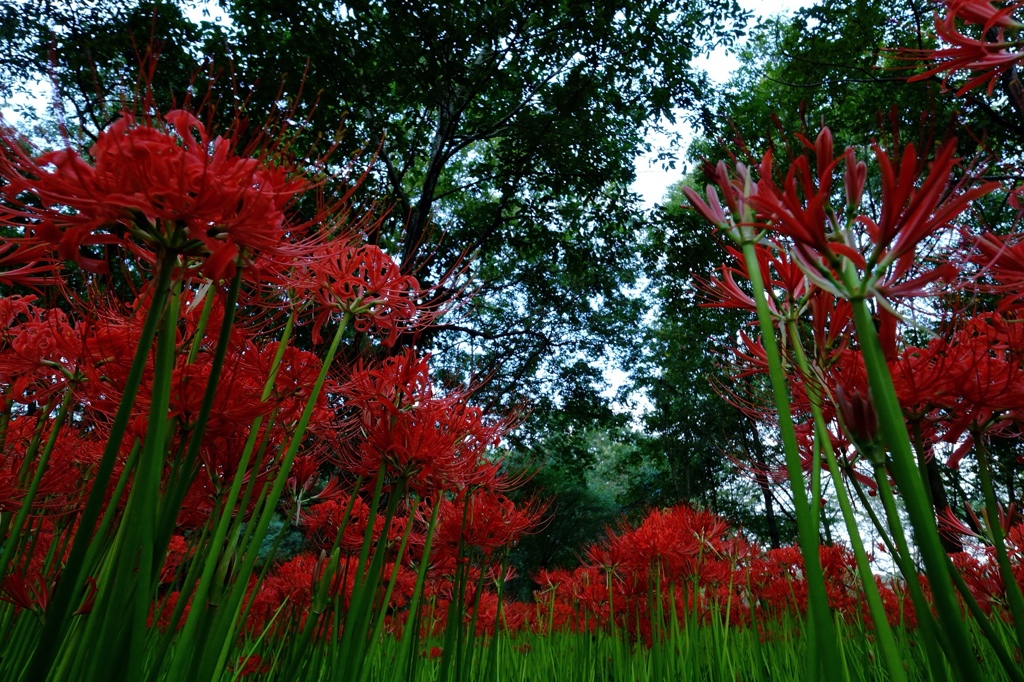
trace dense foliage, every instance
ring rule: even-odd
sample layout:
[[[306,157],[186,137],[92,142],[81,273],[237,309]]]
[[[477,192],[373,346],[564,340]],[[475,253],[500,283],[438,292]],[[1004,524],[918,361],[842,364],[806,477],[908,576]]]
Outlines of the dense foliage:
[[[983,0],[949,0],[930,22],[916,3],[829,2],[762,23],[750,36],[739,75],[713,99],[689,64],[699,50],[736,37],[741,15],[734,3],[650,2],[610,7],[582,4],[224,3],[229,23],[193,23],[175,3],[38,7],[2,15],[9,87],[45,69],[57,88],[53,107],[28,138],[0,127],[0,671],[14,679],[500,679],[513,669],[529,680],[565,660],[565,678],[651,679],[828,676],[838,660],[848,679],[1019,679],[1024,625],[1021,427],[1024,423],[1020,135],[1020,9]],[[626,188],[642,135],[679,107],[699,108],[707,136],[694,151],[729,158],[700,166],[646,217]],[[626,415],[601,388],[604,364],[617,359],[631,370],[619,401],[646,404],[643,414]],[[715,664],[687,664],[697,650]]]

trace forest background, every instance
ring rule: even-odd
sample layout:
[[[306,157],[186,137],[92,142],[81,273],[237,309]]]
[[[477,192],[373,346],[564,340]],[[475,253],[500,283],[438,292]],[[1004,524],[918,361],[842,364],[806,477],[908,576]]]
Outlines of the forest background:
[[[547,522],[513,552],[525,597],[536,567],[572,567],[584,547],[623,519],[640,519],[649,509],[683,502],[721,514],[770,547],[793,542],[794,516],[769,409],[758,415],[761,377],[739,375],[733,350],[746,319],[728,310],[700,306],[700,286],[724,261],[720,241],[683,202],[682,187],[703,185],[701,160],[785,148],[792,134],[830,125],[838,146],[866,147],[874,139],[934,140],[953,128],[969,131],[970,154],[1019,157],[1023,130],[1012,97],[945,97],[940,77],[906,84],[907,67],[888,47],[930,48],[935,5],[924,0],[831,0],[756,22],[735,0],[691,0],[463,2],[230,0],[219,5],[227,20],[193,19],[186,2],[7,2],[0,6],[0,96],[9,104],[44,80],[57,95],[45,113],[22,112],[23,132],[51,143],[65,134],[87,145],[134,94],[147,44],[160,48],[152,81],[161,110],[188,96],[213,98],[226,117],[238,106],[258,121],[270,114],[294,117],[295,149],[338,144],[338,164],[354,159],[370,170],[360,192],[384,217],[372,237],[403,269],[456,304],[440,324],[396,344],[426,349],[442,382],[477,385],[476,401],[490,413],[519,414],[519,426],[504,442],[509,469],[527,469],[530,478],[515,495],[551,500]],[[938,456],[929,463],[933,486],[960,516],[980,498],[969,463],[952,470]],[[661,202],[650,208],[633,189],[637,157],[654,153],[659,169],[678,181]],[[1001,499],[1016,499],[1022,468],[1017,442],[992,443]],[[722,46],[734,51],[740,67],[726,84],[715,83],[700,69],[701,57]],[[697,136],[686,154],[651,148],[652,133],[676,130],[683,121]],[[823,542],[841,540],[827,484],[821,513]],[[625,375],[617,390],[606,383],[610,367]]]

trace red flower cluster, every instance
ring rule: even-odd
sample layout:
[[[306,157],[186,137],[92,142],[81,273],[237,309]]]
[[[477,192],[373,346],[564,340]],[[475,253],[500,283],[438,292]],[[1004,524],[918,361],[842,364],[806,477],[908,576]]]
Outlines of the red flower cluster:
[[[1020,50],[1023,44],[1018,40],[1009,39],[1006,34],[1007,30],[1017,33],[1024,25],[1013,17],[1021,3],[1013,3],[997,7],[989,0],[946,0],[946,13],[944,17],[936,17],[935,25],[937,36],[948,45],[934,50],[903,50],[902,54],[910,59],[934,64],[927,71],[909,78],[911,82],[942,75],[944,86],[956,72],[964,71],[975,74],[957,89],[958,96],[981,85],[987,85],[989,95],[993,91],[997,79],[1024,59],[1024,54]],[[964,30],[972,26],[977,37]]]
[[[517,506],[503,494],[511,484],[490,452],[510,424],[470,405],[470,389],[436,390],[425,357],[410,349],[383,360],[328,364],[316,350],[325,324],[338,323],[338,334],[380,334],[386,347],[436,318],[440,311],[383,250],[353,238],[372,229],[375,217],[333,216],[328,226],[295,221],[288,206],[310,184],[286,161],[279,145],[269,151],[239,150],[232,135],[213,138],[194,115],[178,110],[161,117],[121,116],[84,155],[69,149],[33,157],[9,132],[0,133],[0,222],[17,235],[0,247],[0,282],[54,288],[43,295],[0,298],[0,512],[26,512],[22,521],[4,524],[0,598],[40,614],[47,609],[72,545],[91,485],[104,493],[109,534],[139,506],[151,502],[163,525],[151,546],[162,552],[147,578],[131,570],[151,600],[150,623],[171,634],[223,594],[193,604],[200,562],[224,562],[211,593],[230,591],[241,553],[236,546],[203,546],[222,518],[253,526],[275,514],[302,539],[283,562],[267,567],[264,580],[246,574],[235,593],[248,589],[245,630],[261,633],[271,623],[283,635],[332,608],[345,609],[357,588],[389,593],[389,627],[400,629],[420,568],[429,564],[427,593],[435,606],[453,600],[452,575],[471,561],[477,577],[500,564],[506,550],[536,523],[543,509],[537,505]],[[119,299],[96,287],[87,295],[71,295],[56,260],[68,260],[93,273],[104,272],[113,246],[136,260],[121,273],[131,282]],[[155,499],[139,501],[140,453],[145,452]],[[174,269],[162,292],[146,278],[154,262]],[[244,267],[237,304],[221,283]],[[369,579],[363,552],[380,557],[381,576]],[[433,554],[425,555],[431,516],[437,509]],[[141,380],[132,379],[132,359],[138,348]],[[156,319],[156,342],[142,341]],[[96,474],[113,457],[110,475]]]
[[[204,125],[190,113],[179,109],[160,117],[137,118],[127,113],[101,133],[85,158],[72,148],[31,157],[8,132],[0,138],[0,173],[7,182],[2,195],[6,206],[0,210],[0,221],[24,230],[21,243],[31,248],[36,243],[53,245],[60,259],[74,261],[86,269],[104,273],[108,264],[88,247],[116,244],[150,261],[154,250],[163,249],[200,262],[204,274],[215,280],[233,277],[236,265],[247,265],[256,257],[289,260],[296,252],[287,235],[298,228],[290,225],[284,209],[309,184],[288,165],[274,163],[269,156],[255,159],[239,153],[231,137],[210,138]]]
[[[682,626],[695,616],[700,622],[715,617],[735,626],[747,626],[755,622],[766,631],[787,614],[806,612],[807,590],[800,551],[794,545],[768,551],[746,540],[720,517],[684,506],[666,510],[654,510],[637,526],[610,533],[607,541],[588,550],[590,562],[572,571],[542,571],[536,579],[540,586],[532,627],[544,632],[556,629],[590,630],[608,627],[613,616],[617,627],[649,642],[657,632],[667,632],[663,619],[674,613]],[[830,605],[841,617],[869,621],[852,553],[841,547],[821,547],[821,553]],[[900,584],[878,581],[891,622],[913,625],[913,610]]]

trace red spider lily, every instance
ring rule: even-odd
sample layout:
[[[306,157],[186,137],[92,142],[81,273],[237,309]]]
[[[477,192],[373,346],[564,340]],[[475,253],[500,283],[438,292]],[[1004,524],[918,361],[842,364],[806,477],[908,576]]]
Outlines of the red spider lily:
[[[324,245],[314,252],[308,261],[306,271],[293,278],[292,283],[299,291],[308,291],[322,306],[316,316],[313,331],[314,341],[319,343],[322,326],[335,311],[353,314],[356,329],[361,332],[377,331],[385,336],[384,343],[388,347],[394,344],[399,334],[429,323],[438,315],[440,311],[432,310],[422,301],[424,295],[414,277],[403,274],[397,264],[376,245],[351,246],[335,241]]]
[[[991,613],[994,605],[1005,604],[1005,593],[1004,584],[998,569],[991,560],[983,560],[964,552],[959,552],[950,557],[955,568],[959,572],[974,598],[986,613]]]
[[[751,229],[775,231],[793,241],[787,257],[781,260],[762,247],[759,252],[762,268],[774,258],[780,282],[788,296],[799,300],[810,283],[837,296],[863,295],[864,291],[851,291],[852,282],[840,280],[839,274],[846,259],[863,272],[861,286],[888,305],[887,298],[921,296],[929,284],[955,276],[955,269],[947,263],[921,273],[913,255],[920,242],[952,224],[972,201],[999,186],[994,181],[969,189],[953,182],[955,140],[942,145],[924,177],[925,159],[920,158],[913,144],[906,147],[896,165],[878,145],[873,146],[882,181],[881,210],[877,219],[860,212],[867,165],[857,160],[851,147],[836,158],[829,128],[823,128],[813,143],[802,138],[807,151],[790,162],[782,186],[775,184],[773,152],[766,153],[758,167],[760,178],[753,186],[749,168],[737,164],[737,178],[730,178],[723,163],[714,170],[716,182],[730,201],[749,213],[741,218],[726,215],[711,187],[707,204],[691,189],[686,196],[698,211],[720,229]],[[739,307],[749,305],[729,282],[713,280],[707,285],[725,303]],[[845,207],[833,207],[833,175],[844,166]],[[757,237],[752,233],[739,240],[751,242]],[[794,265],[802,269],[803,277],[796,276]]]
[[[988,232],[973,240],[973,248],[977,251],[967,259],[982,268],[982,273],[995,279],[995,284],[983,288],[1002,295],[998,310],[1006,310],[1018,308],[1024,295],[1020,288],[1024,280],[1024,242],[1017,233],[1001,237]]]
[[[898,399],[906,417],[911,421],[921,420],[938,407],[946,402],[948,393],[952,390],[950,367],[951,360],[948,356],[946,342],[942,339],[934,339],[926,348],[907,347],[889,365]]]
[[[343,552],[359,552],[370,524],[369,507],[363,499],[357,495],[353,503],[346,494],[336,499],[327,500],[310,506],[301,519],[301,524],[310,540],[319,550],[331,550],[346,510],[352,503],[352,509],[339,545]],[[378,517],[372,521],[374,538],[379,538],[383,528],[383,517]]]
[[[719,269],[722,275],[720,279],[714,276],[706,278],[694,277],[697,288],[704,297],[704,301],[700,305],[706,307],[746,310],[750,312],[756,312],[756,304],[753,298],[736,283],[734,274],[746,275],[743,271],[738,268],[723,265]]]
[[[480,409],[467,404],[467,391],[454,391],[444,396],[435,396],[430,382],[425,358],[417,358],[415,351],[409,349],[403,355],[389,358],[378,366],[359,365],[339,391],[344,398],[350,422],[359,433],[339,459],[339,465],[371,481],[384,466],[389,480],[403,478],[414,492],[425,495],[444,489],[453,489],[489,481],[497,469],[483,461],[484,450],[500,442],[501,435],[508,426],[508,421],[487,422]]]
[[[184,561],[191,558],[191,556],[194,552],[194,548],[189,548],[183,535],[175,534],[171,538],[160,574],[159,583],[163,585],[172,583],[178,576],[179,569]]]
[[[816,261],[814,253],[832,263],[839,254],[850,258],[861,268],[865,267],[864,259],[854,244],[849,243],[831,209],[831,185],[834,168],[845,157],[849,173],[859,178],[862,172],[854,159],[852,149],[848,149],[844,157],[834,159],[831,131],[824,127],[813,144],[817,161],[817,172],[811,171],[811,161],[806,153],[791,162],[781,189],[773,181],[773,156],[770,150],[763,157],[759,167],[760,177],[757,194],[751,197],[750,202],[774,230],[792,238],[805,265]],[[860,198],[855,196],[855,202],[848,197],[848,204],[855,207],[860,204]]]
[[[665,511],[653,510],[637,528],[622,533],[609,541],[609,553],[623,558],[618,563],[622,570],[631,571],[644,575],[656,567],[666,582],[689,580],[702,573],[708,563],[721,557],[728,525],[721,518],[709,513],[681,506]]]
[[[387,410],[362,412],[360,424],[364,440],[348,466],[352,472],[370,479],[383,467],[387,468],[389,479],[403,478],[411,490],[423,495],[437,490],[462,487],[486,448],[498,441],[498,432],[480,422],[482,414],[479,409],[446,399],[433,401],[392,417]]]
[[[855,443],[836,425],[826,430],[842,475],[865,489],[872,496],[876,493],[878,484],[871,474],[863,472],[861,465],[861,451],[856,449]],[[813,429],[810,424],[802,424],[796,428],[799,443],[802,469],[807,472],[811,472],[815,462],[814,452],[822,446],[816,444]],[[785,467],[779,467],[773,478],[778,481],[785,481],[786,475]],[[830,472],[828,464],[823,457],[818,456],[818,465],[823,472]],[[825,501],[822,497],[819,502],[821,506],[825,506]]]
[[[432,552],[432,561],[453,560],[460,546],[481,552],[488,559],[497,551],[514,546],[527,533],[535,528],[546,510],[544,505],[534,502],[519,506],[502,494],[491,490],[483,489],[470,492],[462,491],[454,501],[442,500],[439,512],[439,524],[435,536],[436,554]]]
[[[947,16],[954,16],[967,23],[982,25],[985,31],[996,26],[1006,28],[1024,28],[1024,25],[1012,18],[1012,14],[1023,4],[1019,2],[1014,3],[998,8],[992,4],[991,0],[946,0]]]
[[[692,188],[684,187],[683,191],[689,202],[703,217],[737,243],[754,241],[759,227],[753,222],[754,212],[750,202],[757,191],[757,186],[754,182],[750,170],[745,164],[737,163],[735,167],[735,175],[730,174],[724,162],[719,162],[717,166],[708,170],[707,174],[714,179],[714,183],[722,191],[729,214],[722,208],[715,186],[709,184],[706,189],[708,201],[706,203]]]
[[[207,429],[212,434],[223,433],[223,429],[229,425],[237,429],[246,427],[255,417],[268,412],[272,408],[257,398],[262,389],[265,377],[251,371],[252,367],[243,362],[241,357],[235,356],[229,360],[218,378],[212,411]],[[196,362],[189,364],[186,357],[180,358],[172,376],[171,398],[169,415],[178,419],[181,426],[187,428],[193,424],[209,382],[212,358],[207,354],[200,354]],[[147,404],[144,394],[137,399],[137,404],[141,407]],[[256,350],[252,346],[244,350]]]
[[[759,268],[766,280],[766,286],[773,292],[780,292],[785,297],[789,310],[794,312],[800,301],[809,293],[811,288],[807,281],[806,275],[789,254],[776,243],[767,240],[755,246],[755,250],[758,260]],[[738,263],[743,263],[742,254],[734,249],[729,250]]]
[[[1011,503],[1005,507],[1001,504],[997,504],[997,518],[995,522],[1006,536],[1015,528],[1021,525],[1021,514],[1015,503]],[[985,509],[981,511],[982,518],[979,518],[978,514],[969,503],[965,508],[973,528],[980,530],[990,527],[993,521]],[[1021,536],[1018,528],[1011,549],[1016,553],[1020,553],[1024,548],[1019,543]],[[975,533],[976,537],[981,537],[979,533]]]
[[[83,357],[83,324],[73,324],[65,312],[58,309],[44,310],[30,305],[23,308],[22,312],[28,319],[10,326],[0,338],[0,383],[9,384],[7,398],[22,403],[38,402],[44,403],[71,384],[78,374],[79,365]]]
[[[65,427],[58,432],[55,444],[33,500],[31,509],[34,514],[65,514],[77,511],[84,489],[99,459],[102,442],[93,435]],[[6,501],[9,505],[22,499],[29,479],[20,470],[30,443],[38,436],[47,439],[50,435],[50,416],[41,412],[36,416],[13,416],[8,424],[3,453],[3,472],[0,476],[0,494],[11,494]],[[36,465],[31,462],[26,470],[29,476],[35,475]]]
[[[28,245],[9,242],[0,245],[0,279],[0,283],[10,286],[19,285],[37,289],[42,286],[56,284],[61,280],[53,275],[59,265],[52,255],[52,249],[43,245]]]
[[[41,613],[45,612],[50,600],[51,590],[50,582],[38,574],[30,578],[17,568],[0,582],[0,600],[14,604],[17,608],[35,611]]]
[[[290,425],[297,422],[310,397],[313,384],[322,368],[322,361],[315,353],[290,346],[284,350],[270,399],[281,423]],[[257,366],[253,369],[257,376],[266,376],[278,349],[277,342],[265,345],[252,355]],[[321,392],[318,401],[326,407],[327,402],[325,394],[337,391],[333,381],[328,378],[327,390]]]
[[[16,513],[21,507],[24,494],[15,471],[2,471],[0,474],[0,513]]]
[[[950,77],[957,71],[970,71],[978,74],[965,82],[955,93],[959,96],[976,87],[987,84],[989,95],[993,91],[997,78],[1014,67],[1024,56],[1019,52],[1011,52],[1009,48],[1017,48],[1021,44],[1005,40],[1004,29],[1021,29],[1024,25],[1012,18],[1013,12],[1021,6],[1019,2],[999,8],[993,6],[989,0],[946,0],[947,12],[943,18],[936,18],[936,34],[950,46],[930,51],[914,50],[902,50],[903,55],[916,61],[925,61],[936,64],[932,68],[907,80],[913,82],[944,74],[943,85],[947,84]],[[978,39],[965,35],[957,26],[958,19],[968,24],[981,25],[982,38]]]
[[[767,353],[759,339],[753,339],[742,331],[738,334],[743,347],[734,348],[733,352],[736,356],[740,373],[733,377],[738,379],[753,374],[760,374],[767,373],[768,369]]]
[[[812,347],[818,362],[824,366],[830,364],[832,358],[846,349],[850,338],[849,332],[852,321],[852,306],[850,302],[822,289],[814,288],[807,300],[807,309],[809,313],[812,332]]]
[[[327,562],[324,552],[318,556],[305,552],[299,554],[278,566],[259,586],[257,593],[253,596],[251,613],[245,625],[247,632],[260,633],[283,606],[286,618],[278,617],[278,627],[286,636],[293,627],[301,628],[311,614],[310,605],[318,583],[323,577]],[[342,609],[347,609],[360,569],[357,557],[344,557],[331,577],[327,592],[329,597],[341,597]],[[415,583],[415,573],[403,566],[398,566],[396,585],[390,601],[384,608],[400,608],[407,603]],[[395,569],[394,563],[384,563],[384,575],[390,575]],[[378,598],[382,598],[385,586],[381,586]]]
[[[86,254],[83,247],[117,243],[144,256],[157,247],[204,260],[205,273],[216,280],[232,276],[236,263],[246,265],[254,255],[292,257],[295,250],[284,237],[291,229],[284,210],[292,199],[309,185],[291,167],[275,163],[267,156],[252,159],[240,153],[233,138],[211,138],[202,123],[187,111],[179,110],[140,121],[127,112],[102,132],[89,151],[89,161],[70,148],[32,158],[7,128],[0,133],[0,174],[8,181],[3,193],[9,207],[0,210],[0,222],[24,230],[26,240],[54,245],[61,259],[74,260],[85,269],[103,272],[107,264]]]
[[[419,355],[412,349],[406,349],[403,354],[389,357],[378,364],[370,364],[360,361],[355,364],[344,388],[347,403],[357,409],[363,409],[375,405],[387,408],[395,414],[406,409],[433,398],[433,389],[429,368],[429,355]]]
[[[876,412],[869,392],[865,395],[857,388],[848,396],[841,385],[837,385],[835,393],[836,397],[836,403],[844,425],[852,440],[862,449],[873,449],[878,441],[878,421]]]
[[[777,245],[761,243],[754,246],[760,269],[770,293],[768,303],[773,313],[780,315],[786,312],[794,312],[809,289],[804,273]],[[741,252],[731,247],[726,249],[735,266],[721,266],[722,280],[712,277],[705,280],[695,276],[697,287],[706,297],[706,301],[701,306],[743,309],[755,312],[756,305],[752,297],[736,283],[734,274],[749,280],[749,275]],[[772,295],[778,289],[785,297],[786,311],[777,310],[776,303],[777,296]]]
[[[986,327],[984,319],[977,319],[955,335],[947,350],[950,356],[949,371],[950,388],[942,405],[948,412],[943,440],[955,444],[967,435],[964,441],[950,457],[946,465],[955,468],[973,445],[974,437],[982,432],[997,433],[1013,429],[1015,419],[1000,419],[1007,415],[1019,415],[1024,402],[1024,372],[1016,358],[1005,352],[994,351],[985,336],[976,333],[977,326]]]
[[[953,274],[948,265],[915,276],[912,272],[915,248],[922,240],[951,225],[973,200],[993,190],[998,184],[993,181],[963,192],[951,184],[951,173],[958,160],[954,158],[955,140],[945,143],[930,164],[927,177],[921,178],[923,162],[913,145],[905,147],[897,166],[877,144],[873,147],[881,175],[882,190],[880,215],[877,220],[864,214],[849,212],[860,207],[860,196],[847,196],[847,212],[831,208],[831,176],[838,164],[845,159],[848,192],[855,192],[863,187],[863,168],[854,159],[852,149],[847,149],[843,157],[832,158],[831,135],[826,127],[819,135],[815,145],[818,174],[813,175],[807,152],[792,162],[781,188],[772,181],[772,159],[770,151],[762,162],[758,193],[750,199],[770,228],[795,240],[793,256],[813,283],[837,294],[835,277],[827,271],[840,269],[840,257],[848,258],[860,269],[871,267],[876,273],[871,289],[881,296],[912,296],[924,294],[924,285]],[[863,245],[851,229],[858,225],[865,230],[866,241]]]
[[[918,180],[924,160],[918,157],[914,147],[911,143],[904,149],[897,169],[888,156],[878,145],[874,146],[876,159],[881,173],[882,189],[881,215],[877,223],[864,215],[857,219],[865,225],[872,242],[888,253],[881,259],[883,263],[896,261],[898,273],[888,278],[892,281],[907,272],[910,266],[908,257],[923,239],[948,226],[966,209],[971,201],[986,194],[999,186],[998,182],[989,182],[963,192],[950,184],[951,172],[958,161],[954,156],[957,141],[950,139],[943,145],[928,166],[928,177]]]

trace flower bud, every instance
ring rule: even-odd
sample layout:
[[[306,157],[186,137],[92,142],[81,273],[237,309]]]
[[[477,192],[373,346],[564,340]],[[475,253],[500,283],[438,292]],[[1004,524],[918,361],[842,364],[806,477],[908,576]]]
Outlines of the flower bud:
[[[843,425],[850,439],[858,450],[873,462],[879,462],[882,456],[879,446],[877,415],[870,396],[870,390],[866,396],[859,389],[855,389],[848,397],[842,386],[836,386],[836,402]]]

